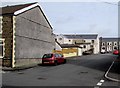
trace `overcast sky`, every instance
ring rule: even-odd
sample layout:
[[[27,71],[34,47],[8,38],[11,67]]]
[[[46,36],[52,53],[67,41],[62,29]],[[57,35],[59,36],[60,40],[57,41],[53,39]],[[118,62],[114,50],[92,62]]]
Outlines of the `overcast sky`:
[[[111,2],[113,1],[112,0],[108,0],[108,1],[104,0],[93,1],[89,0],[84,0],[84,2],[78,1],[70,2],[72,1],[68,0],[65,2],[55,2],[54,0],[50,2],[46,1],[47,2],[43,2],[43,0],[42,0],[39,3],[43,9],[48,18],[50,22],[53,27],[54,31],[54,33],[59,34],[82,34],[87,33],[92,34],[90,33],[96,34],[96,33],[100,35],[98,36],[109,37],[114,37],[118,36],[118,7],[116,2]],[[2,1],[2,6],[14,4],[29,3],[27,0],[23,2],[19,0],[14,0],[11,2],[10,2],[7,0],[6,2]],[[36,2],[35,0],[31,1],[32,2]],[[106,2],[111,1],[110,3],[106,3]],[[113,0],[115,1],[117,1],[118,0]]]

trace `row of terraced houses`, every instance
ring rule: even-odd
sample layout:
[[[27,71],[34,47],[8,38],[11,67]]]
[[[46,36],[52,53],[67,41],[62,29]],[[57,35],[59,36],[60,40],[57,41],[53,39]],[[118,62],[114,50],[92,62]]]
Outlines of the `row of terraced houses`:
[[[64,54],[65,57],[78,56],[84,55],[83,54],[83,52],[91,50],[93,54],[98,54],[103,48],[107,51],[105,52],[111,52],[116,49],[118,49],[118,39],[116,38],[99,38],[98,34],[62,34],[56,35],[53,33],[53,29],[43,10],[38,3],[31,3],[27,4],[24,4],[11,6],[1,7],[0,10],[1,11],[0,16],[0,61],[2,66],[9,67],[13,67],[11,68],[29,65],[34,65],[40,63],[41,63],[41,57],[46,53],[51,53],[55,52]]]

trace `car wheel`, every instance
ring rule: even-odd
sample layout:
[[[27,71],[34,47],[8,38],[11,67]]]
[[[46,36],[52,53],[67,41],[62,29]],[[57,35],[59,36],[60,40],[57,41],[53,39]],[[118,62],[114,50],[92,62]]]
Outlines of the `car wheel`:
[[[67,63],[66,62],[66,59],[64,59],[64,63],[63,64]]]
[[[44,65],[44,62],[42,60],[42,65]]]
[[[56,61],[54,61],[54,66],[58,65],[58,62]]]

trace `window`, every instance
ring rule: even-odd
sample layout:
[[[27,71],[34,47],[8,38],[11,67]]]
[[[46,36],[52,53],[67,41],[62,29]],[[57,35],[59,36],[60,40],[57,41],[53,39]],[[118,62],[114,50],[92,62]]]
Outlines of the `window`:
[[[52,58],[53,54],[44,54],[43,58]]]
[[[101,48],[105,50],[105,47]]]
[[[114,50],[118,49],[116,48],[118,47],[114,47]]]
[[[62,40],[62,38],[59,38],[59,40]]]
[[[109,43],[106,44],[109,45]]]
[[[86,45],[82,46],[85,48],[86,48]]]
[[[110,42],[109,45],[112,45]]]
[[[92,43],[94,43],[94,40],[92,40]]]
[[[114,41],[114,45],[117,45],[116,41],[115,43]]]
[[[57,39],[54,40],[57,41]]]
[[[76,40],[75,43],[76,45]]]
[[[70,39],[69,42],[71,41]]]
[[[58,58],[59,56],[59,54],[55,54],[55,57]]]
[[[91,48],[93,48],[93,45],[90,45]]]
[[[102,45],[104,46],[105,44],[103,41]]]

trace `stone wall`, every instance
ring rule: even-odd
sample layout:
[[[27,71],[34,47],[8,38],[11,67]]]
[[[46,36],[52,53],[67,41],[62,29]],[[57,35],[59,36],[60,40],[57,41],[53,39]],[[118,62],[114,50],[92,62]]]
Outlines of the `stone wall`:
[[[2,25],[2,38],[6,40],[4,41],[5,43],[5,47],[4,45],[5,50],[4,54],[5,53],[3,61],[4,61],[3,65],[6,66],[11,66],[12,64],[11,63],[12,59],[12,55],[13,43],[13,27],[12,23],[13,25],[13,20],[12,16],[3,16],[2,22],[3,20]]]

